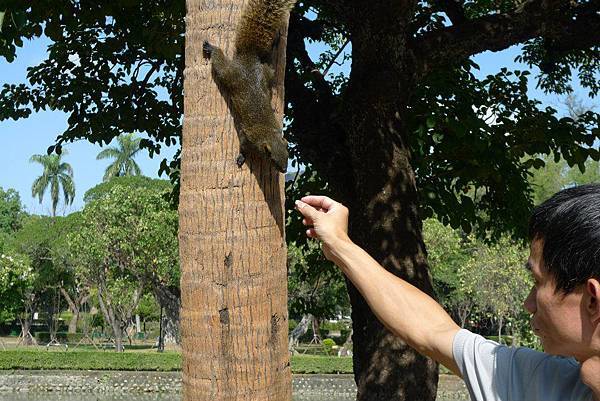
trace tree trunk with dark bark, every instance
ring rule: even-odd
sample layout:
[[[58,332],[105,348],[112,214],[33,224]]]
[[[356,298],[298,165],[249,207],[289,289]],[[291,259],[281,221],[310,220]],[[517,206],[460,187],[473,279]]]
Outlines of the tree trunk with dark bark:
[[[172,344],[180,344],[180,321],[181,295],[179,289],[171,289],[167,287],[156,284],[154,284],[152,288],[155,297],[157,301],[164,309],[165,315],[163,319],[163,324],[164,342]]]
[[[304,314],[301,320],[298,324],[292,331],[289,336],[288,347],[289,351],[293,353],[299,341],[299,338],[305,334],[308,330],[309,326],[313,320],[313,316],[310,314]]]
[[[113,332],[115,347],[116,352],[124,352],[123,341],[125,331],[130,322],[141,297],[142,291],[144,284],[139,282],[138,288],[134,289],[133,297],[130,304],[118,309],[113,306],[110,294],[106,288],[106,283],[98,283],[98,297],[99,305],[105,320],[110,326]]]
[[[410,71],[404,70],[406,53],[402,53],[402,37],[392,33],[377,31],[378,25],[355,27],[356,33],[353,39],[353,66],[346,98],[347,104],[344,116],[351,167],[349,173],[353,182],[351,192],[332,183],[350,209],[350,237],[390,271],[431,295],[433,291],[428,272],[425,247],[422,237],[422,224],[418,214],[417,190],[405,125],[406,103],[414,89]],[[423,400],[434,400],[437,392],[437,364],[414,351],[391,333],[379,322],[357,290],[350,284],[349,288],[352,310],[355,378],[358,385],[358,401]],[[378,20],[381,26],[387,26],[393,15],[371,15],[371,25]]]
[[[90,296],[86,294],[81,294],[74,299],[70,295],[66,290],[66,289],[61,287],[60,290],[63,297],[66,301],[68,305],[70,310],[73,314],[73,315],[69,322],[68,327],[68,333],[73,334],[77,332],[77,326],[79,319],[81,311],[81,307],[86,303]]]
[[[202,57],[202,43],[206,39],[232,57],[236,28],[246,1],[232,0],[219,1],[188,0],[186,22],[185,116],[183,127],[179,221],[182,302],[181,323],[183,362],[183,397],[185,401],[208,400],[231,401],[291,401],[291,377],[287,347],[287,292],[286,251],[284,234],[283,177],[267,161],[251,155],[241,169],[236,166],[239,144],[234,122],[224,98],[228,94],[220,92],[212,79],[210,64]],[[286,38],[285,30],[279,39],[275,64],[274,108],[281,122],[283,107],[283,80]]]

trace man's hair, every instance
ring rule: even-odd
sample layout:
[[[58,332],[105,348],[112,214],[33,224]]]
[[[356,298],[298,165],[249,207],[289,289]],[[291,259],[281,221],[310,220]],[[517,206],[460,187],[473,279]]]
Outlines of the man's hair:
[[[535,208],[529,223],[529,234],[530,240],[543,239],[543,259],[545,267],[556,279],[556,291],[561,291],[566,294],[572,292],[576,286],[585,283],[587,279],[594,277],[600,278],[600,184],[589,184],[562,190]]]

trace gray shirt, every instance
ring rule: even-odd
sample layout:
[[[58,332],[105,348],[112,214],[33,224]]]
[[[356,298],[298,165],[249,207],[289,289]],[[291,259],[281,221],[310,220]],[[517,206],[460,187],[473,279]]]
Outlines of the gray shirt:
[[[592,401],[592,390],[580,381],[580,365],[573,359],[554,356],[522,347],[517,348],[504,346],[463,329],[456,334],[453,343],[453,355],[471,396],[471,400],[484,401]]]

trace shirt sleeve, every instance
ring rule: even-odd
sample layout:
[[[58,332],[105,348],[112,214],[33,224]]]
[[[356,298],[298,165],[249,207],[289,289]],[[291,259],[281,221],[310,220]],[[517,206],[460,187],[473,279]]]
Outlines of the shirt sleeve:
[[[592,401],[592,391],[579,380],[579,364],[571,359],[554,356],[523,347],[518,348],[505,346],[484,338],[467,330],[462,329],[455,336],[453,344],[453,352],[456,363],[462,375],[472,400],[483,401],[533,401],[537,400],[550,401]]]

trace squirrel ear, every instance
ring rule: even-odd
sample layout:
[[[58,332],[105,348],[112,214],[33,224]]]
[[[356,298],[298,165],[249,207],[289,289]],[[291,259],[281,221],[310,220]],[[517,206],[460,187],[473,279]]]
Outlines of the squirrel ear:
[[[270,144],[266,143],[264,143],[263,148],[264,146],[264,150],[267,155],[271,155],[271,148]]]

